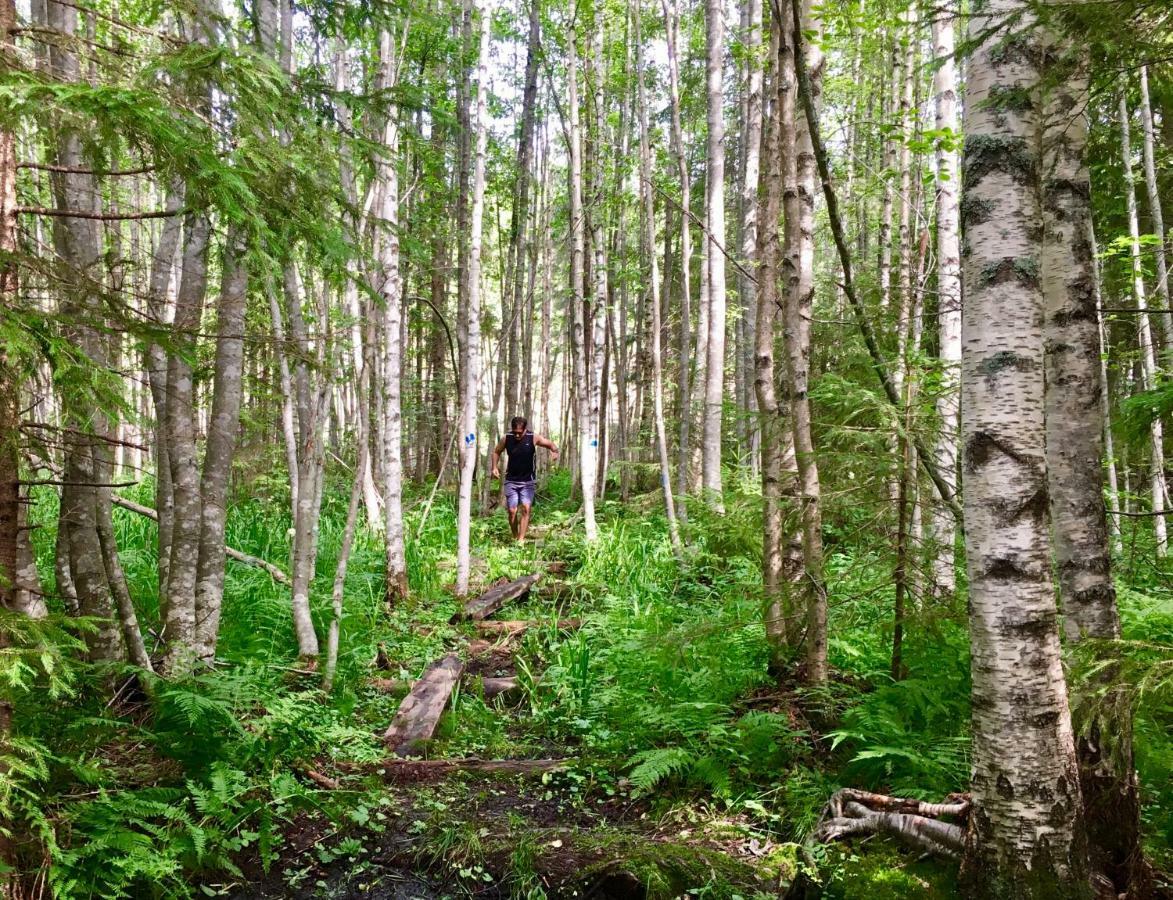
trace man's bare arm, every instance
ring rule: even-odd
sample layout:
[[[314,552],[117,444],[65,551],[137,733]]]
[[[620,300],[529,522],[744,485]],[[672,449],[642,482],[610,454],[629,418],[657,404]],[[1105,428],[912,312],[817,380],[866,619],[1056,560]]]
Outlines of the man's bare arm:
[[[494,449],[491,455],[491,477],[496,478],[500,478],[499,465],[499,459],[506,446],[506,442],[503,436]]]
[[[548,439],[542,436],[534,434],[534,442],[536,446],[545,448],[550,450],[554,461],[558,459],[559,455],[559,451],[556,445]]]

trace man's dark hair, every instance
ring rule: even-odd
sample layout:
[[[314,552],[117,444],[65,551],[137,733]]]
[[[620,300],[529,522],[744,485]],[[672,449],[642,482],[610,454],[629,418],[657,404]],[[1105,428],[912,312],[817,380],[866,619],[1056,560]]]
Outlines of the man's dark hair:
[[[510,425],[511,430],[519,426],[519,425],[523,428],[527,427],[528,423],[526,418],[520,416],[516,416],[512,418]]]

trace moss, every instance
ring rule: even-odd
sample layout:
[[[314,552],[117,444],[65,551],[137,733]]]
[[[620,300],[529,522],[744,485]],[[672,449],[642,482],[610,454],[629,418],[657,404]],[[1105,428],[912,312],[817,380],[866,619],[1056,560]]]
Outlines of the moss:
[[[995,206],[994,202],[972,196],[963,196],[960,205],[961,218],[964,225],[967,229],[983,224],[992,218]]]
[[[1019,86],[993,85],[990,90],[984,105],[989,109],[1001,112],[1009,112],[1024,113],[1031,110],[1035,104],[1031,91]]]
[[[831,848],[820,868],[825,885],[824,897],[828,900],[943,900],[959,897],[955,864],[922,859],[889,840],[884,839],[868,843],[867,852],[855,853],[844,847]]]
[[[997,172],[1009,173],[1016,183],[1025,185],[1034,183],[1037,162],[1035,154],[1025,139],[985,134],[972,134],[966,137],[964,146],[963,191],[971,190],[989,174]]]

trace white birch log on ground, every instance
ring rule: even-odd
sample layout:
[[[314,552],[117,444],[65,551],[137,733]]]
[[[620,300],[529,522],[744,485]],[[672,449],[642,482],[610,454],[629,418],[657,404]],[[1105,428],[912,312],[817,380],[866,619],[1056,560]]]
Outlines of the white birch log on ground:
[[[421,743],[431,739],[441,716],[464,669],[464,664],[456,654],[449,654],[429,666],[401,704],[392,722],[382,737],[389,750],[399,756],[406,756],[416,751]]]

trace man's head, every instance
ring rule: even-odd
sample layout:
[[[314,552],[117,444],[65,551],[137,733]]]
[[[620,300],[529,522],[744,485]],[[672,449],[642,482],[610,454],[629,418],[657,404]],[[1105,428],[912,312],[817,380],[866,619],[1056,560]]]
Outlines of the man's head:
[[[511,432],[518,438],[524,436],[528,424],[526,418],[519,416],[514,416],[511,421]]]

